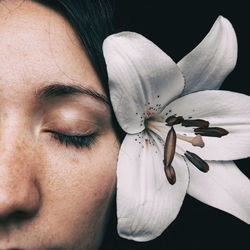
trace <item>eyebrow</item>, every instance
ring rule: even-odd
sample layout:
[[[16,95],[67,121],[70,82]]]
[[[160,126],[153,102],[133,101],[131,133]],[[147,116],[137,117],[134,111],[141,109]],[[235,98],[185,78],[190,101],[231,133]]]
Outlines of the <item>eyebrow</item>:
[[[87,95],[91,97],[92,97],[98,101],[100,101],[109,106],[110,106],[110,102],[107,97],[101,94],[96,91],[79,85],[71,84],[58,83],[54,83],[54,84],[49,85],[37,90],[36,95],[40,100],[44,100],[48,99],[52,97],[65,96],[76,94],[80,94]]]

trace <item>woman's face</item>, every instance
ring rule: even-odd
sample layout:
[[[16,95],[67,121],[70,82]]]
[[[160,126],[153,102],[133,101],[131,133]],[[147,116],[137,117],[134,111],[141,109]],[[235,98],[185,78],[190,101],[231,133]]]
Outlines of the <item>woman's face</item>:
[[[41,250],[50,249],[96,249],[100,243],[104,229],[116,181],[116,164],[119,148],[119,144],[112,128],[109,107],[105,101],[106,97],[99,80],[79,42],[72,28],[64,18],[52,10],[33,2],[14,0],[16,1],[1,1],[0,7],[0,153],[0,249],[37,249]]]

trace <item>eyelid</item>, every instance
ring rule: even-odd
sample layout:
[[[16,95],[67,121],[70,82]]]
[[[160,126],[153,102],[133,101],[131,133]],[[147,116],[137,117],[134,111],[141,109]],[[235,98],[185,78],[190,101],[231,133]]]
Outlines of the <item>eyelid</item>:
[[[43,131],[48,132],[55,132],[70,136],[85,136],[93,133],[99,130],[97,124],[93,122],[89,122],[82,124],[76,123],[78,124],[70,124],[70,122],[64,122],[66,123],[60,122],[61,123],[53,121],[51,122],[49,122],[43,125]]]

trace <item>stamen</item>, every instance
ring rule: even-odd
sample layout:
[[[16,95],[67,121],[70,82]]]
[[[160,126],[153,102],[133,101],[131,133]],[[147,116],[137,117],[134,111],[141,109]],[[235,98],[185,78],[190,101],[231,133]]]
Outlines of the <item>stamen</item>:
[[[194,120],[185,120],[182,122],[182,126],[189,127],[195,127],[204,128],[208,128],[209,126],[209,122],[201,119],[196,119]]]
[[[203,136],[217,137],[221,137],[227,135],[229,132],[226,130],[222,128],[216,127],[211,127],[209,128],[198,128],[194,129],[195,134],[199,134]]]
[[[164,160],[163,160],[165,167],[170,167],[171,164],[173,160],[175,152],[176,146],[176,135],[175,131],[173,127],[172,126],[168,133],[165,143],[164,150]]]
[[[194,137],[190,137],[178,134],[177,133],[177,138],[190,143],[194,146],[198,146],[198,147],[202,148],[206,145],[205,144],[203,140],[201,135],[197,135]],[[156,125],[149,122],[148,121],[146,125],[149,127],[151,127],[157,130],[163,132],[161,133],[166,133],[170,131],[166,129]]]
[[[168,180],[168,181],[171,185],[175,184],[176,180],[176,175],[173,167],[171,166],[167,167],[164,168],[166,176]]]
[[[202,148],[206,145],[205,144],[203,140],[201,135],[197,135],[194,137],[190,137],[177,134],[177,138],[190,143],[194,146],[198,146],[198,147]]]
[[[170,126],[171,126],[182,123],[184,120],[185,119],[181,116],[176,117],[175,115],[171,115],[173,116],[169,116],[165,121],[169,127]]]
[[[185,152],[184,154],[191,163],[201,171],[203,172],[207,172],[209,169],[209,165],[197,155],[191,152],[187,151],[186,150],[186,154]]]

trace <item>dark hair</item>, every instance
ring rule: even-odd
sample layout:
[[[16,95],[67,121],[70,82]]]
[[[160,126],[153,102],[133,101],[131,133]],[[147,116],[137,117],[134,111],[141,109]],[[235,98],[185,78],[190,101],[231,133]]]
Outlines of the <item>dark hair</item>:
[[[31,0],[38,3],[39,3],[48,7],[56,11],[62,15],[70,23],[89,58],[100,80],[104,90],[108,98],[110,99],[109,93],[108,82],[108,78],[107,74],[106,65],[103,54],[102,50],[102,46],[103,42],[106,37],[114,32],[113,24],[112,20],[113,16],[112,11],[111,4],[109,0],[38,0]],[[111,111],[112,115],[113,127],[120,142],[124,137],[124,133],[118,124],[112,109]]]

